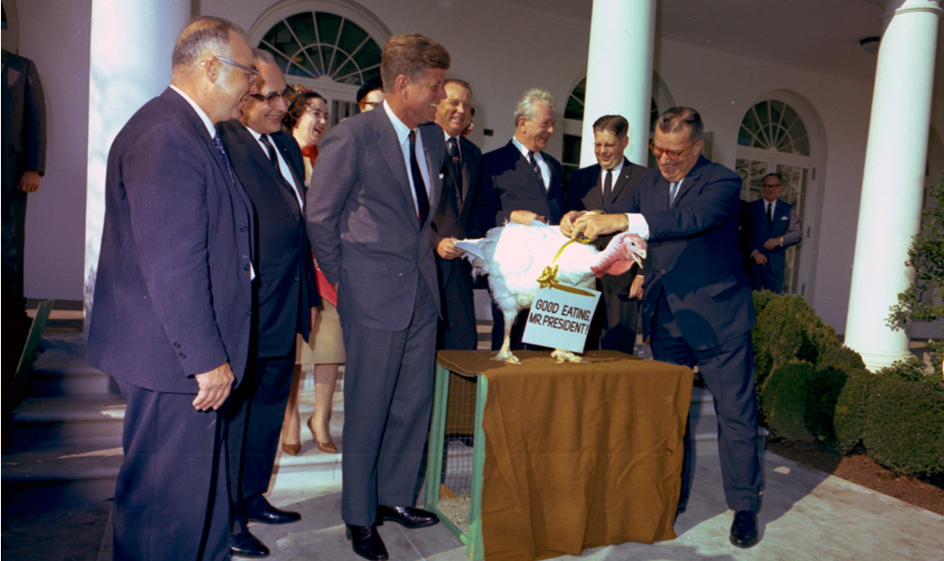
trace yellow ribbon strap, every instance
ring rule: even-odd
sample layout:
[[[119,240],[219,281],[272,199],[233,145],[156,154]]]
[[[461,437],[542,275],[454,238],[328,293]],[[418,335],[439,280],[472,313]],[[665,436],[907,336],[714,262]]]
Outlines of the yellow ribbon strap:
[[[583,243],[588,243],[589,241],[571,239],[564,244],[559,250],[552,261],[552,266],[547,266],[537,280],[539,284],[540,288],[552,288],[583,296],[592,297],[593,294],[585,290],[560,283],[557,279],[557,275],[559,271],[559,265],[553,265],[563,253],[567,246],[576,241]]]

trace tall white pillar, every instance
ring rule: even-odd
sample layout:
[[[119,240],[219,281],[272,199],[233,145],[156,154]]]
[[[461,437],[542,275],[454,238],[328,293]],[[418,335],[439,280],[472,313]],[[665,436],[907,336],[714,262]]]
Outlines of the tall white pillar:
[[[107,156],[113,139],[135,111],[169,85],[171,78],[171,57],[175,40],[191,17],[191,0],[92,0],[90,59],[88,153],[84,296],[86,317],[91,309],[103,225],[105,201],[104,194]]]
[[[633,162],[645,166],[648,160],[649,126],[652,93],[653,57],[657,0],[594,0],[592,10],[580,166],[584,167],[596,163],[593,151],[593,122],[602,115],[619,113],[629,121],[629,143],[625,156]]]
[[[935,53],[942,0],[891,0],[885,3],[884,30],[879,51],[870,121],[846,330],[845,344],[859,352],[870,369],[877,370],[909,355],[909,334],[905,331],[894,331],[886,325],[891,306],[897,303],[897,296],[913,283],[913,271],[904,265],[913,236],[918,230],[921,210],[933,85]]]

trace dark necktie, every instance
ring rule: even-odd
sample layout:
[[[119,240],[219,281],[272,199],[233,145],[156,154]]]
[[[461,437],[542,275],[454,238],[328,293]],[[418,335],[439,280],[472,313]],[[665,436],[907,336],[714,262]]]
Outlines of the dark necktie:
[[[612,170],[606,170],[606,174],[604,184],[604,203],[608,204],[612,193]]]
[[[528,159],[531,166],[535,172],[542,181],[543,184],[543,177],[539,166],[534,156],[534,151],[528,151]]]
[[[218,134],[213,137],[214,142],[216,145],[222,157],[224,164],[225,164],[232,182],[234,184],[236,183],[236,179],[235,174],[223,144]]]
[[[769,226],[772,222],[772,203],[767,202],[769,203],[766,203],[767,207],[767,220]]]
[[[268,156],[268,158],[273,167],[278,171],[280,171],[277,156],[274,147],[267,137],[269,136],[264,134],[260,136],[261,143],[265,146]]]
[[[449,138],[447,142],[448,152],[451,159],[453,174],[455,181],[457,202],[458,201],[460,205],[462,201],[462,186],[461,163],[461,156],[458,149],[457,140],[454,138]]]
[[[411,130],[409,134],[410,162],[411,171],[414,193],[416,197],[418,212],[418,219],[421,226],[425,223],[429,213],[429,200],[418,163],[416,157],[416,134],[415,130]]]

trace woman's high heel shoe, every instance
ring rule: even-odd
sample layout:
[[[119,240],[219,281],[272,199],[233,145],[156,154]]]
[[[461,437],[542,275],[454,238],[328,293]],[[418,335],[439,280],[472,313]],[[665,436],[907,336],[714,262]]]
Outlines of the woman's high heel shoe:
[[[319,450],[326,453],[337,454],[338,451],[334,443],[330,440],[325,443],[318,441],[317,435],[314,428],[313,422],[313,418],[310,417],[307,422],[308,427],[317,446]]]
[[[301,450],[301,443],[292,444],[288,444],[283,441],[282,444],[282,448],[283,452],[289,455],[294,456],[298,455]]]

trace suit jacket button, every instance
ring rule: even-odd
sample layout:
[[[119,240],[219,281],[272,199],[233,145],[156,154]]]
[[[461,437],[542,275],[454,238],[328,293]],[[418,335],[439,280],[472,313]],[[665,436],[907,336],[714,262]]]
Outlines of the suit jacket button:
[[[248,228],[245,226],[244,226],[240,228],[240,232],[244,233],[248,231]]]
[[[248,265],[244,265],[244,271],[249,271],[250,269],[250,265],[246,264]]]
[[[179,353],[180,358],[182,359],[186,359],[186,355],[182,353]]]

